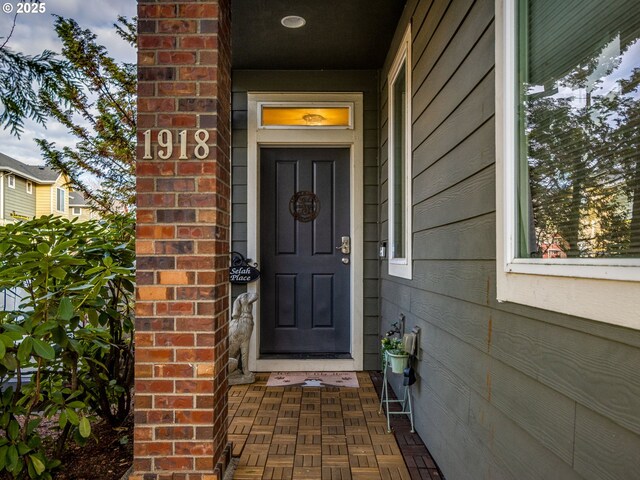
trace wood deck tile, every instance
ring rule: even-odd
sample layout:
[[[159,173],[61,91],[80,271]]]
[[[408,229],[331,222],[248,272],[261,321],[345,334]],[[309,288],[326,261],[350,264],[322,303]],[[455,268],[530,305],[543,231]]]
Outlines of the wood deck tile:
[[[293,477],[293,467],[270,467],[265,467],[262,479],[267,480],[291,480]]]
[[[305,455],[296,454],[294,458],[294,467],[321,467],[321,455],[317,454],[316,455],[304,454]]]
[[[382,478],[380,471],[377,467],[351,467],[352,480],[381,480]]]
[[[267,462],[267,454],[257,454],[253,453],[255,454],[251,454],[243,455],[240,459],[239,464],[240,466],[259,467],[264,467]]]
[[[373,446],[369,445],[348,445],[348,449],[349,455],[371,455],[371,456],[375,455],[374,449]]]
[[[269,452],[270,448],[270,444],[245,444],[243,451],[243,455],[258,454],[265,454]]]
[[[345,444],[322,444],[322,455],[348,455],[348,449],[345,440]]]
[[[306,445],[296,444],[296,454],[317,455],[321,455],[322,449],[322,445],[318,444]]]
[[[295,454],[296,448],[295,443],[283,443],[279,444],[271,444],[269,448],[269,455],[291,455]]]
[[[349,467],[349,459],[348,455],[327,455],[323,454],[322,458],[322,462],[323,466],[336,467]]]
[[[322,474],[321,467],[294,467],[292,479],[297,480],[322,480]]]
[[[375,456],[371,455],[372,456],[366,455],[349,455],[349,463],[352,468],[363,468],[368,467],[366,468],[379,467]]]
[[[233,456],[240,456],[234,479],[239,480],[266,479],[273,480],[374,480],[378,479],[401,480],[411,479],[394,436],[386,433],[386,417],[378,413],[379,399],[368,372],[357,372],[360,388],[335,388],[265,387],[269,374],[256,374],[256,384],[231,387],[229,397],[229,439],[234,443]]]
[[[234,480],[247,480],[262,479],[263,475],[264,469],[263,467],[256,467],[238,466],[234,474]]]
[[[322,480],[352,480],[351,471],[349,467],[344,467],[322,466]]]
[[[396,442],[385,444],[375,444],[375,442],[373,446],[374,448],[374,452],[377,457],[379,456],[396,455],[401,456],[402,453]]]
[[[295,455],[269,455],[266,464],[267,467],[293,467]]]

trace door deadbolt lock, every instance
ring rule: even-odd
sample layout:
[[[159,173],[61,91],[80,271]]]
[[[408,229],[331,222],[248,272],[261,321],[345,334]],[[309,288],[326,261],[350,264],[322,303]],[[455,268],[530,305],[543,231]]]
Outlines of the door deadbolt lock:
[[[342,236],[341,238],[341,242],[342,242],[340,246],[336,247],[336,250],[340,250],[342,254],[347,255],[351,254],[350,253],[350,237],[348,236]]]

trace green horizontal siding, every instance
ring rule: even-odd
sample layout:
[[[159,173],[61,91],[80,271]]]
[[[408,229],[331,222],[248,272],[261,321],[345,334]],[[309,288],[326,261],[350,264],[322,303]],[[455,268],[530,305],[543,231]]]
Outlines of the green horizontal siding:
[[[416,365],[419,379],[414,388],[415,421],[419,432],[448,480],[507,479],[640,479],[640,332],[528,307],[496,301],[496,265],[494,75],[494,0],[409,0],[393,43],[397,46],[409,20],[412,24],[413,259],[413,280],[388,276],[386,262],[381,263],[380,308],[382,333],[403,313],[408,327],[421,327],[419,360]],[[387,239],[387,72],[396,47],[392,47],[380,77],[380,239]]]
[[[35,185],[32,184],[32,194],[26,193],[26,188],[27,180],[15,175],[15,188],[8,188],[8,176],[4,176],[4,218],[8,220],[13,219],[12,214],[16,214],[20,216],[25,216],[29,218],[34,217],[36,212]]]

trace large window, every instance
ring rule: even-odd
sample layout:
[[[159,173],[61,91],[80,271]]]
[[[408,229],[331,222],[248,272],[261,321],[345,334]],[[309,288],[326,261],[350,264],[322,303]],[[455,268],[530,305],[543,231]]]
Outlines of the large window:
[[[519,88],[518,191],[518,256],[553,259],[572,258],[640,258],[640,127],[640,9],[636,1],[612,0],[577,0],[571,1],[519,0],[518,84]]]
[[[498,298],[628,325],[630,321],[591,307],[590,292],[609,290],[620,293],[637,289],[640,278],[640,11],[636,0],[505,0],[498,10],[501,30],[497,62],[498,162],[498,209],[503,222],[499,227],[499,257],[505,264],[499,265]],[[590,280],[568,283],[551,277],[567,277]],[[575,308],[575,303],[586,302],[586,308]]]
[[[411,215],[412,211],[411,194],[411,87],[410,50],[411,38],[410,29],[407,29],[389,74],[388,81],[389,134],[388,143],[388,183],[389,195],[388,202],[389,212],[388,216],[389,232],[389,274],[406,278],[411,278]]]

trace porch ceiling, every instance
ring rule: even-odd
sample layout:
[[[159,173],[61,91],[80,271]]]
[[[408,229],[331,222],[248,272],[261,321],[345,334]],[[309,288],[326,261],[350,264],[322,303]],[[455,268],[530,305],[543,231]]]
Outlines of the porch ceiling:
[[[382,66],[393,34],[406,0],[231,0],[232,16],[232,68],[239,69],[374,69]],[[279,21],[287,15],[297,15],[306,19],[306,25],[298,29],[284,28]]]

